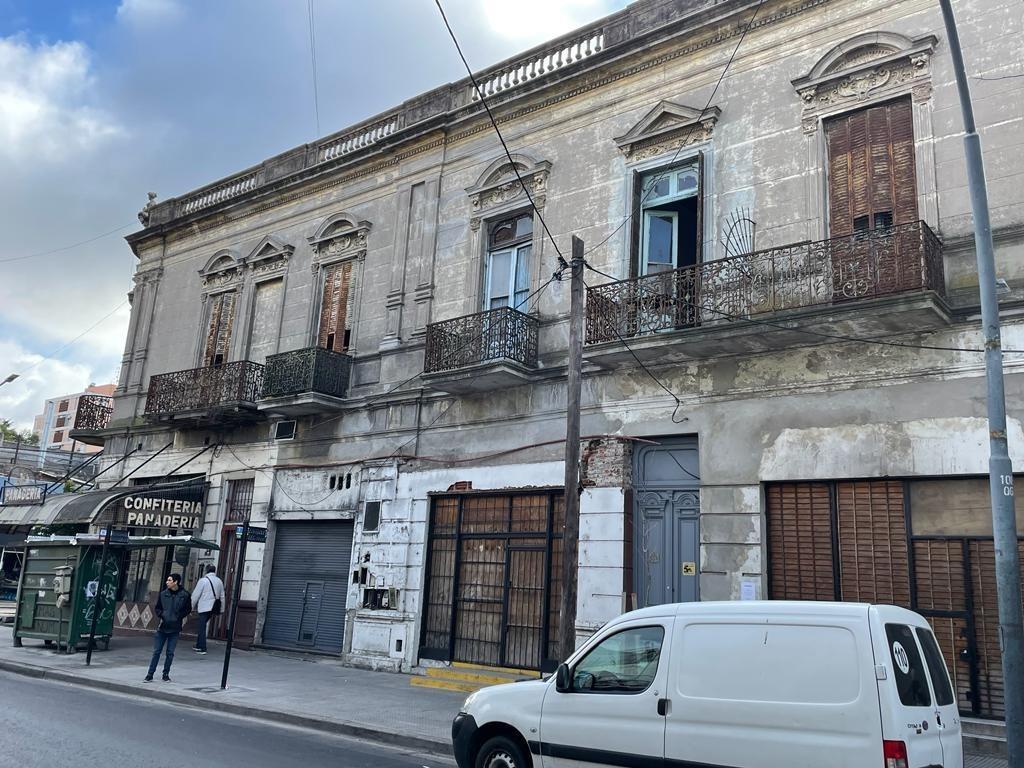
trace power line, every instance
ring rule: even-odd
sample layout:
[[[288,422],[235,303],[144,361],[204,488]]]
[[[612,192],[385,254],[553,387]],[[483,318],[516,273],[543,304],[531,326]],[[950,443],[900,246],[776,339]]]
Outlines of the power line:
[[[75,343],[112,316],[123,307],[129,303],[125,300],[107,314],[86,329],[81,333],[48,355],[41,358],[33,364],[19,373],[19,376],[23,376],[47,360],[51,359]]]
[[[47,251],[0,259],[0,263],[7,263],[51,255],[67,251],[91,243],[119,232],[129,227],[135,226],[134,222],[109,231],[79,242]]]
[[[650,182],[646,191],[639,202],[638,206],[642,206],[660,181],[668,176],[672,171],[671,167],[677,160],[683,149],[686,145],[686,141],[703,119],[709,108],[726,74],[730,68],[746,35],[750,29],[764,1],[759,0],[750,19],[744,29],[740,37],[704,107],[699,114],[697,119],[680,141],[680,144],[670,161],[665,166],[665,171]],[[632,210],[616,228],[598,243],[586,251],[585,256],[589,255],[605,244],[627,224],[633,217]]]
[[[315,18],[313,4],[313,0],[308,0],[308,20],[310,43],[310,49],[314,103],[316,126],[316,136],[318,139],[321,134],[318,100],[318,83],[315,40]]]
[[[532,209],[540,221],[545,233],[555,249],[560,259],[565,260],[542,215],[537,207],[529,190],[521,175],[481,89],[464,55],[458,40],[450,24],[442,6],[440,0],[434,0],[449,34],[462,61],[480,101],[495,131],[509,161],[513,171],[528,199]]]
[[[701,306],[685,300],[684,305],[695,312],[709,312],[730,320],[743,321],[796,333],[800,333],[838,341],[925,350],[938,351],[961,352],[984,354],[985,349],[975,348],[917,344],[893,341],[878,338],[860,337],[811,330],[804,328],[796,328],[776,322],[758,318],[733,314],[710,307]],[[616,282],[620,280],[586,263],[586,268]],[[1001,352],[1011,354],[1024,354],[1024,350],[1003,348]]]

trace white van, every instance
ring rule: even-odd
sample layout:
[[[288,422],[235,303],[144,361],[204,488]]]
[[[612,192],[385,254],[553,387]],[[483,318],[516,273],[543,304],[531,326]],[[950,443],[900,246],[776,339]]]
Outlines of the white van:
[[[761,601],[669,604],[627,613],[609,622],[572,655],[551,678],[485,688],[469,696],[453,724],[454,751],[459,768],[573,768],[605,766],[684,768],[963,768],[960,720],[954,693],[940,650],[925,618],[894,606],[842,603]]]

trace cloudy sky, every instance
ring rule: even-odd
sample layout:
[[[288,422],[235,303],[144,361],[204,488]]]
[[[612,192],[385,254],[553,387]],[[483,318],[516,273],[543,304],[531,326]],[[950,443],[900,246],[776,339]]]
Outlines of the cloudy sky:
[[[115,380],[128,321],[127,295],[135,259],[122,237],[137,228],[136,214],[151,189],[165,199],[234,172],[317,136],[311,69],[308,0],[0,0],[0,381],[13,372],[22,377],[0,388],[0,416],[27,428],[46,399]],[[313,0],[321,135],[328,134],[465,74],[432,0]],[[626,5],[624,0],[444,0],[445,9],[472,66],[477,70]]]

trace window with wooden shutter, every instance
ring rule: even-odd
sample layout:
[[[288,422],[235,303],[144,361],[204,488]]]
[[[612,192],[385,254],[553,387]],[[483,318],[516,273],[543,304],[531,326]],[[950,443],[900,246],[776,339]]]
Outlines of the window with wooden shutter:
[[[910,585],[906,519],[904,504],[904,483],[900,481],[837,482],[836,489],[841,590],[842,600],[893,604],[910,606]]]
[[[826,483],[781,483],[766,487],[769,565],[769,594],[772,599],[826,600],[838,599],[835,579],[830,485]]]
[[[236,293],[232,291],[209,297],[210,305],[209,322],[205,348],[204,361],[204,366],[215,366],[226,362],[229,356],[236,298]]]
[[[884,229],[896,224],[909,223],[918,220],[912,106],[908,98],[829,119],[824,125],[828,151],[830,233],[833,238],[861,232]]]
[[[342,352],[348,350],[351,340],[351,319],[355,288],[353,277],[353,261],[347,261],[325,267],[318,338],[318,346],[335,351]]]

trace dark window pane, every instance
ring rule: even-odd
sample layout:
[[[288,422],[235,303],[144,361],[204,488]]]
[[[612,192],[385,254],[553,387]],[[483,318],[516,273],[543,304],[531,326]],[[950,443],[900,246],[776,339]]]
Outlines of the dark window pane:
[[[493,227],[491,234],[491,244],[492,246],[508,242],[515,238],[515,220],[502,221]]]
[[[909,626],[898,624],[886,624],[886,632],[897,686],[901,702],[907,706],[931,706],[931,697],[927,680],[927,673],[913,634]]]
[[[375,531],[379,529],[381,502],[377,501],[369,501],[365,503],[364,512],[363,527],[364,531]]]
[[[947,670],[934,636],[931,631],[917,627],[916,631],[922,647],[938,705],[943,706],[954,704],[954,697]]]
[[[646,690],[652,683],[657,672],[664,633],[663,626],[650,626],[626,630],[610,636],[599,643],[573,669],[573,689],[585,693],[635,694]]]

